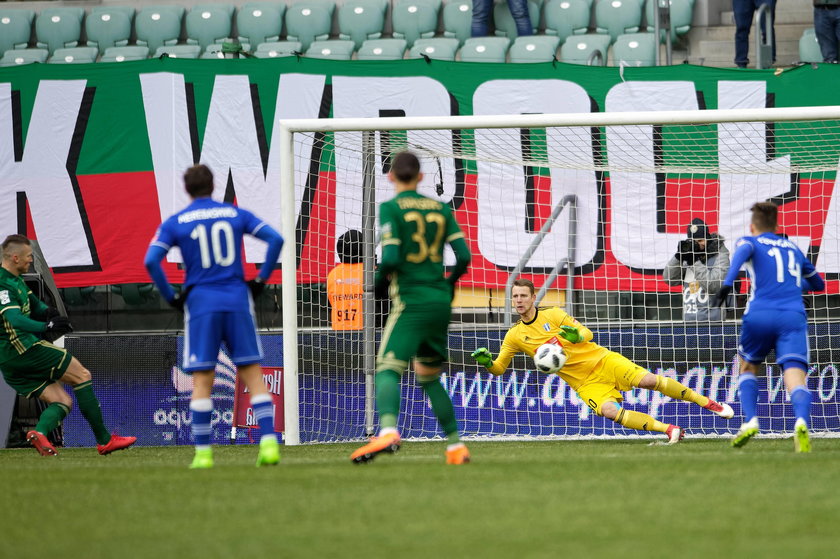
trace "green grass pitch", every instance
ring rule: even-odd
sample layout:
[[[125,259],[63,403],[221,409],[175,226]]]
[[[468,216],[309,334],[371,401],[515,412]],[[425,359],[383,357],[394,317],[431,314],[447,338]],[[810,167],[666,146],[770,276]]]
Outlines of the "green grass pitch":
[[[796,557],[840,557],[840,492],[837,487],[840,470],[840,439],[815,439],[812,455],[795,455],[792,440],[755,440],[741,450],[731,449],[724,440],[687,440],[676,446],[651,446],[648,441],[470,442],[474,462],[461,467],[445,466],[442,442],[405,442],[400,453],[357,467],[347,459],[355,445],[341,444],[284,448],[279,467],[255,469],[256,446],[215,447],[216,468],[204,471],[190,471],[191,447],[134,448],[103,458],[92,449],[64,449],[58,458],[43,458],[30,449],[0,451],[0,557],[129,558],[340,557],[582,557]]]

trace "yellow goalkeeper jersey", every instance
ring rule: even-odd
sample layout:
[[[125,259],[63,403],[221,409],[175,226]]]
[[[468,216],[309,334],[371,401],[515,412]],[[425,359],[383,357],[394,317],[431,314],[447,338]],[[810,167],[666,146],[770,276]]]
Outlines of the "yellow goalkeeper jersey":
[[[591,331],[561,309],[554,307],[545,309],[538,309],[533,320],[529,322],[520,321],[510,328],[504,338],[498,356],[488,370],[495,375],[500,375],[505,372],[515,354],[522,351],[532,358],[538,347],[549,342],[561,344],[567,356],[567,362],[558,373],[562,379],[574,389],[582,385],[599,363],[611,351],[591,341],[594,336]],[[558,335],[560,328],[564,325],[577,327],[584,341],[574,345]]]

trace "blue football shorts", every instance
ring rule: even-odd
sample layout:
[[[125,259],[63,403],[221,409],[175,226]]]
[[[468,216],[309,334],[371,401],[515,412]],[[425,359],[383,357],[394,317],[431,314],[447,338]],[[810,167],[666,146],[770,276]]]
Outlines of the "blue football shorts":
[[[182,367],[185,372],[190,372],[216,369],[217,357],[223,341],[232,360],[237,365],[245,365],[260,362],[264,356],[256,327],[255,317],[249,312],[213,312],[194,317],[185,314],[185,334]]]
[[[762,363],[772,349],[776,349],[776,361],[783,369],[787,367],[799,367],[807,371],[809,358],[807,318],[803,313],[796,311],[750,311],[744,315],[742,325],[738,350],[740,356],[749,363],[757,364]]]

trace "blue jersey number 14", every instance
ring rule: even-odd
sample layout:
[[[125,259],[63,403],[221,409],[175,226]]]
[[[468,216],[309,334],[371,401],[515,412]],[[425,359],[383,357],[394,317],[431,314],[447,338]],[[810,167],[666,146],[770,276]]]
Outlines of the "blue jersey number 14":
[[[788,257],[788,264],[787,269],[790,275],[795,278],[797,287],[801,287],[801,266],[797,261],[794,252],[791,250],[786,250]],[[776,247],[774,247],[768,250],[768,255],[773,256],[776,262],[776,278],[778,283],[784,283],[785,279],[784,274],[784,268],[782,251]]]
[[[199,224],[192,230],[190,237],[198,241],[200,251],[202,268],[207,269],[214,265],[225,267],[230,265],[235,261],[234,234],[231,224],[226,221],[216,221],[211,225],[208,239],[207,227],[203,224]]]

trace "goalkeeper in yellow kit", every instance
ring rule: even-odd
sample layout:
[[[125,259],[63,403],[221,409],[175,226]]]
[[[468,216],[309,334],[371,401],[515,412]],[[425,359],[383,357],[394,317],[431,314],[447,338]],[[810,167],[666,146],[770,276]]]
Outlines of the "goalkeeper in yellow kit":
[[[489,350],[480,347],[471,356],[494,375],[503,375],[515,353],[524,352],[532,357],[539,346],[548,343],[559,343],[567,355],[567,361],[558,374],[593,411],[628,428],[640,430],[661,432],[667,435],[669,444],[680,442],[685,432],[681,427],[664,423],[647,414],[622,408],[621,403],[623,399],[621,392],[635,388],[652,389],[672,398],[692,402],[726,419],[734,417],[733,409],[727,404],[717,402],[690,389],[674,379],[653,374],[621,355],[592,342],[593,335],[591,331],[561,309],[557,308],[540,309],[535,306],[536,298],[534,284],[528,279],[517,279],[513,285],[511,295],[516,312],[520,315],[520,321],[506,333],[498,357],[494,360]]]

